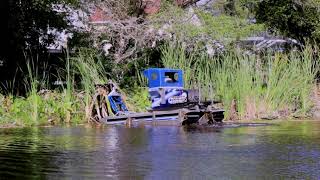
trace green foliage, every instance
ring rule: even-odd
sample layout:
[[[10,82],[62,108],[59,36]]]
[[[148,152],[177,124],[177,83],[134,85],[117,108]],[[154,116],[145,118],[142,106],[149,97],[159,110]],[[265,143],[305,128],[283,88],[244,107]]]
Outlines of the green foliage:
[[[80,89],[84,90],[84,99],[85,109],[86,119],[90,118],[90,109],[91,99],[92,99],[91,95],[94,94],[96,84],[106,84],[108,79],[107,76],[108,73],[105,68],[103,61],[103,59],[101,59],[101,56],[97,56],[96,52],[94,51],[95,50],[82,48],[78,50],[78,55],[72,59],[73,61],[72,66],[74,71],[78,73],[80,76],[80,80],[81,84]]]
[[[125,92],[127,95],[126,99],[125,100],[127,104],[130,111],[139,112],[144,112],[149,108],[151,107],[151,103],[149,97],[148,88],[142,87],[133,87],[135,88],[126,89]]]
[[[257,56],[245,56],[236,52],[230,52],[220,57],[211,58],[201,54],[195,57],[192,53],[186,55],[184,47],[179,44],[170,44],[163,47],[163,55],[162,59],[165,67],[183,69],[185,78],[185,87],[192,88],[201,89],[201,96],[203,100],[218,99],[222,100],[227,116],[230,116],[232,101],[236,101],[236,108],[240,117],[244,119],[248,119],[258,118],[266,114],[277,112],[285,111],[289,114],[293,112],[304,115],[309,111],[312,106],[310,99],[311,91],[314,85],[314,80],[319,69],[317,62],[319,59],[319,54],[311,47],[306,47],[302,53],[276,54],[274,57],[271,53],[261,57]]]
[[[0,102],[1,107],[0,110],[1,113],[0,118],[1,119],[0,124],[3,125],[28,126],[46,125],[48,124],[71,123],[75,124],[80,122],[84,120],[84,112],[81,110],[84,109],[84,105],[83,100],[79,97],[74,96],[73,101],[70,101],[68,105],[66,100],[69,99],[66,91],[62,92],[56,92],[52,91],[42,95],[38,93],[36,94],[30,94],[27,98],[21,97],[11,97],[13,96],[2,97],[2,100]],[[65,117],[68,117],[70,112],[71,119],[68,123]]]
[[[185,87],[188,88],[194,87],[192,86],[197,83],[197,82],[194,75],[195,70],[191,68],[193,64],[197,61],[197,57],[193,53],[188,56],[186,56],[186,50],[184,46],[183,46],[179,43],[168,43],[168,44],[163,45],[161,50],[162,54],[162,55],[161,59],[165,67],[180,69],[184,70],[184,79]]]
[[[193,38],[204,35],[210,35],[213,39],[222,41],[228,43],[237,39],[250,36],[261,32],[265,30],[264,26],[260,24],[253,24],[248,22],[247,18],[251,16],[247,6],[250,7],[251,2],[242,2],[236,1],[237,8],[234,16],[227,15],[224,9],[224,5],[228,2],[224,0],[215,3],[216,8],[224,13],[218,16],[214,16],[210,13],[204,11],[198,8],[194,8],[195,14],[199,17],[201,25],[199,26],[195,25],[192,21],[189,21],[191,15],[181,8],[167,3],[163,9],[157,14],[151,17],[156,27],[158,28],[162,27],[164,23],[172,22],[166,31],[173,33],[180,39],[186,39],[187,41]],[[167,21],[163,22],[164,18]]]
[[[235,101],[238,114],[243,118],[259,118],[264,114],[284,110],[301,114],[306,114],[311,108],[310,94],[318,68],[319,55],[314,47],[307,46],[302,53],[278,54],[274,55],[268,53],[262,57],[256,56],[245,56],[234,50],[219,57],[209,57],[197,51],[198,44],[192,44],[197,48],[192,52],[187,53],[186,47],[179,43],[172,43],[166,44],[159,49],[145,49],[137,60],[122,64],[117,64],[101,55],[98,51],[86,48],[79,48],[76,55],[65,59],[64,73],[58,78],[66,82],[59,91],[51,91],[43,94],[38,91],[48,87],[49,74],[46,74],[43,56],[28,54],[23,54],[21,50],[28,48],[36,54],[55,39],[52,35],[45,36],[44,41],[39,43],[39,37],[45,34],[48,26],[60,29],[67,28],[67,23],[64,18],[65,14],[58,13],[52,10],[52,4],[61,3],[66,4],[70,3],[77,4],[78,0],[64,0],[44,1],[37,0],[16,2],[10,0],[8,6],[9,11],[8,26],[10,43],[3,41],[11,50],[0,55],[0,60],[4,59],[6,64],[15,70],[18,64],[26,64],[26,69],[22,68],[26,77],[24,84],[28,92],[25,97],[15,97],[11,95],[5,96],[0,95],[0,118],[2,124],[10,124],[31,126],[52,123],[78,123],[88,118],[91,96],[94,92],[94,85],[106,83],[108,79],[112,79],[126,89],[124,93],[128,95],[126,99],[130,110],[140,112],[145,111],[150,104],[146,87],[146,81],[141,72],[148,67],[167,67],[184,69],[185,88],[200,88],[203,100],[209,100],[215,98],[222,100],[228,115],[231,111],[232,102]],[[163,1],[160,13],[148,17],[157,29],[170,22],[167,30],[179,38],[188,41],[204,35],[209,36],[224,43],[229,43],[237,39],[253,35],[265,30],[265,26],[261,24],[251,24],[246,18],[252,18],[254,9],[259,22],[265,23],[268,27],[287,36],[303,40],[307,38],[320,42],[319,0],[285,1],[267,0],[219,0],[214,7],[222,12],[220,16],[215,16],[200,9],[194,8],[195,14],[199,17],[201,26],[197,26],[188,21],[188,13],[180,7],[173,5],[173,1]],[[75,40],[68,45],[81,47],[90,45],[82,39],[88,39],[88,34],[77,34]],[[134,15],[138,9],[130,9],[125,14]],[[8,87],[15,88],[14,79]],[[162,54],[162,61],[159,61],[159,50]],[[130,0],[129,5],[133,7],[134,0]],[[8,60],[17,58],[18,62]],[[200,44],[205,42],[196,42]]]
[[[105,59],[101,58],[98,52],[91,49],[81,48],[78,52],[76,56],[72,57],[67,56],[64,72],[60,75],[59,79],[66,82],[59,90],[51,91],[46,90],[48,82],[48,74],[43,73],[38,69],[47,69],[38,67],[38,64],[26,55],[27,63],[27,70],[25,83],[28,93],[25,97],[3,96],[0,94],[0,125],[32,126],[52,124],[57,124],[80,123],[88,119],[90,114],[90,108],[92,96],[95,92],[95,84],[102,84],[107,83],[109,79],[115,78],[112,73],[107,71]],[[137,79],[133,78],[131,84],[125,92],[129,94],[127,101],[131,111],[145,111],[146,107],[150,107],[150,102],[148,98],[148,91],[144,88],[137,88],[135,83]],[[144,61],[132,64],[136,67],[132,69],[137,73],[134,77],[139,77],[140,81],[140,85],[146,84],[146,80],[142,76],[138,70],[139,66],[141,68]],[[75,82],[81,82],[80,84]]]
[[[171,1],[165,0],[161,2],[161,7],[159,12],[149,17],[148,18],[159,21],[170,20],[174,19],[178,19],[182,18],[184,14],[184,10],[178,6],[174,5],[175,4]]]
[[[217,2],[217,4],[220,10],[221,11],[228,15],[235,16],[242,18],[253,18],[254,16],[254,11],[256,7],[259,0],[221,0]]]
[[[304,0],[300,1],[284,0],[279,1],[277,0],[264,0],[259,3],[256,12],[256,17],[258,22],[266,24],[271,30],[277,31],[288,37],[294,38],[303,42],[307,39],[314,41],[320,42],[319,30],[320,24],[320,16],[319,5],[318,1]]]
[[[26,71],[25,63],[24,50],[31,50],[35,56],[41,55],[42,56],[47,56],[46,49],[47,45],[53,43],[56,38],[54,33],[49,33],[49,29],[66,30],[72,31],[70,30],[66,17],[66,13],[61,13],[54,10],[52,5],[76,5],[79,0],[29,0],[25,1],[7,0],[0,1],[1,13],[1,22],[5,22],[7,28],[3,34],[1,39],[0,46],[3,51],[0,52],[0,58],[1,62],[0,71],[0,81],[8,80],[10,81],[16,77],[19,80],[23,78],[23,75],[16,69],[21,68]],[[21,81],[15,81],[19,86]],[[16,86],[16,89],[21,87]],[[45,58],[39,58],[42,60]]]
[[[114,64],[113,67],[111,75],[114,81],[118,83],[120,87],[126,89],[130,89],[135,86],[145,87],[147,83],[146,81],[147,81],[142,72],[146,69],[150,67],[162,67],[162,65],[160,59],[160,49],[159,47],[157,48],[147,48],[143,50],[141,55],[139,58],[132,60],[127,63],[121,64]]]
[[[107,71],[106,66],[105,59],[104,59],[94,50],[93,49],[81,48],[80,50],[79,48],[77,55],[71,59],[72,63],[71,65],[72,71],[73,69],[75,73],[80,75],[82,82],[82,86],[85,90],[85,85],[94,86],[94,84],[101,84],[106,83],[107,77],[108,75],[110,78],[110,72]]]
[[[203,33],[208,34],[214,38],[214,39],[221,40],[226,40],[228,41],[241,38],[256,34],[264,30],[264,26],[263,25],[251,24],[245,19],[241,19],[241,18],[223,15],[219,16],[212,16],[211,14],[200,11],[197,12],[199,13],[197,13],[205,25],[203,29]]]
[[[3,97],[0,102],[2,107],[1,124],[11,124],[23,126],[45,125],[49,123],[77,123],[80,119],[84,117],[84,112],[80,111],[84,108],[84,101],[81,96],[76,96],[76,92],[74,88],[74,79],[73,70],[70,64],[70,60],[69,56],[66,60],[65,74],[66,86],[63,86],[61,92],[55,91],[47,91],[48,77],[49,75],[45,73],[47,71],[41,71],[38,69],[45,69],[38,64],[38,58],[36,61],[26,55],[25,57],[27,62],[27,72],[25,81],[25,85],[28,92],[26,97],[17,97],[9,96]],[[44,89],[44,92],[40,91]]]

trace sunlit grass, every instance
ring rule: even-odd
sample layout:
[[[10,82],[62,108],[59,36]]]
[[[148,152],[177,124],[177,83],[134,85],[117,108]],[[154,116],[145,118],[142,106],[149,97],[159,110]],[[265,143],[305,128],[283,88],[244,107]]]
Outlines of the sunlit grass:
[[[316,73],[319,71],[317,62],[319,56],[314,49],[315,47],[308,46],[301,52],[292,52],[288,54],[274,54],[268,53],[262,56],[247,56],[235,51],[226,53],[220,57],[214,57],[212,58],[202,54],[196,56],[192,54],[187,54],[184,47],[179,44],[168,44],[163,47],[162,52],[162,61],[166,67],[183,69],[185,78],[185,88],[200,88],[202,100],[219,99],[223,102],[227,117],[230,116],[231,108],[231,102],[235,100],[237,113],[241,119],[252,119],[259,118],[263,116],[277,113],[306,115],[312,106],[310,95],[315,83]]]
[[[78,72],[80,75],[81,81],[81,85],[80,90],[81,88],[84,92],[85,115],[86,119],[89,119],[90,113],[90,106],[92,97],[90,97],[94,94],[95,88],[95,84],[103,84],[107,83],[108,80],[107,75],[105,68],[102,63],[102,59],[99,59],[96,55],[92,50],[85,49],[81,49],[76,57],[73,58],[73,66],[74,70]]]
[[[201,93],[201,99],[208,101],[215,99],[221,100],[227,117],[231,117],[232,107],[232,102],[235,102],[236,114],[242,119],[255,119],[274,114],[295,115],[300,115],[304,116],[308,114],[313,105],[311,94],[319,68],[317,63],[319,55],[316,47],[307,46],[302,52],[293,52],[286,54],[273,54],[269,53],[259,56],[252,55],[248,56],[234,50],[217,57],[209,57],[199,51],[195,53],[187,51],[185,47],[179,43],[171,43],[162,47],[162,62],[166,67],[184,70],[185,87],[189,89],[199,89]],[[64,72],[57,78],[66,82],[57,90],[40,91],[47,88],[49,74],[40,73],[37,60],[27,59],[27,67],[25,83],[28,92],[25,97],[13,96],[10,92],[5,96],[0,94],[0,114],[1,124],[8,124],[22,126],[28,126],[54,124],[77,123],[85,122],[90,114],[90,107],[92,96],[95,92],[95,84],[103,84],[108,82],[106,68],[94,51],[82,49],[73,57],[67,57]],[[122,91],[130,111],[141,112],[145,111],[150,105],[145,77],[139,72],[137,76],[135,85]]]

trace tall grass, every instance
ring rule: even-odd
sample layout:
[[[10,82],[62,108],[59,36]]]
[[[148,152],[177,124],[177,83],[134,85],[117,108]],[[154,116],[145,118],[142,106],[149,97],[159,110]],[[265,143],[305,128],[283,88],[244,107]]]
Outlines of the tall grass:
[[[39,57],[37,56],[33,59],[32,53],[30,54],[25,53],[27,71],[27,75],[25,79],[25,85],[27,92],[28,92],[26,101],[27,103],[24,108],[30,109],[29,110],[30,115],[25,117],[25,122],[29,123],[31,125],[39,125],[40,123],[40,111],[39,111],[43,102],[42,101],[42,100],[38,94],[39,89],[44,89],[48,87],[48,84],[47,84],[49,76],[46,72],[47,71],[41,71],[39,65]],[[47,64],[45,62],[42,66],[42,68],[45,69],[47,68]],[[20,103],[23,104],[23,102]]]
[[[73,68],[76,72],[80,74],[81,84],[80,90],[81,88],[84,92],[84,99],[86,119],[87,119],[91,118],[89,117],[91,113],[90,106],[92,97],[90,96],[94,94],[95,87],[95,84],[103,84],[107,83],[108,79],[107,77],[107,73],[103,64],[102,59],[98,58],[95,53],[91,50],[87,49],[81,49],[76,57],[73,58]]]
[[[306,46],[302,52],[293,52],[286,54],[275,54],[267,53],[261,56],[247,56],[235,51],[223,54],[219,57],[209,57],[202,53],[189,53],[185,47],[179,43],[173,43],[162,46],[162,62],[166,67],[184,69],[185,88],[199,89],[201,93],[201,99],[209,101],[213,99],[221,100],[225,109],[227,117],[232,117],[235,112],[240,119],[253,119],[276,114],[277,116],[297,114],[306,116],[313,105],[310,95],[315,83],[316,76],[319,71],[318,63],[319,55],[316,47]],[[91,100],[95,90],[95,84],[105,84],[111,76],[106,70],[105,63],[94,51],[86,49],[80,49],[75,57],[66,57],[64,72],[59,79],[66,81],[66,85],[62,85],[60,90],[50,90],[44,94],[40,90],[48,88],[48,80],[50,75],[38,69],[45,69],[45,67],[39,68],[38,60],[26,57],[27,67],[25,83],[28,93],[24,98],[11,95],[5,96],[0,95],[0,112],[1,124],[30,125],[39,125],[51,123],[70,123],[83,121],[89,118]],[[144,111],[150,106],[147,89],[134,86],[124,91],[130,96],[126,97],[130,111]],[[140,86],[146,85],[146,80],[142,74],[137,74],[137,80]]]
[[[167,44],[161,48],[162,55],[162,59],[161,60],[163,63],[165,67],[175,68],[182,69],[184,72],[185,87],[187,88],[191,88],[192,87],[197,86],[197,82],[193,75],[196,70],[193,67],[194,64],[198,62],[197,56],[193,54],[189,54],[188,58],[186,55],[186,47],[184,46],[180,43],[170,43],[168,44]]]
[[[212,58],[202,54],[196,56],[191,54],[187,54],[184,47],[180,44],[167,44],[162,49],[162,61],[166,67],[184,69],[185,82],[186,88],[200,88],[202,100],[219,99],[223,102],[227,117],[231,117],[232,107],[233,109],[232,101],[236,102],[236,112],[240,119],[251,119],[260,118],[264,116],[276,115],[278,116],[296,113],[300,115],[306,115],[312,106],[310,97],[312,89],[315,83],[316,74],[319,70],[317,62],[319,55],[314,49],[314,47],[308,46],[301,52],[292,52],[288,54],[277,54],[267,53],[262,56],[247,56],[235,51],[224,54],[222,56]]]
[[[9,95],[1,97],[0,106],[2,107],[0,111],[1,113],[1,124],[5,124],[22,126],[45,125],[43,124],[53,123],[70,122],[71,116],[77,116],[74,112],[81,112],[80,110],[82,105],[80,99],[75,96],[74,81],[73,71],[70,65],[70,59],[67,55],[66,61],[65,74],[60,79],[66,80],[66,86],[62,86],[62,90],[49,90],[49,82],[48,65],[41,60],[36,56],[34,59],[32,55],[25,53],[26,63],[26,71],[21,72],[25,75],[24,83],[27,94],[24,96],[16,96],[10,95],[11,91],[7,92]]]
[[[51,123],[71,123],[88,120],[91,113],[91,106],[92,96],[95,92],[95,84],[104,84],[108,82],[110,78],[107,77],[108,73],[104,64],[106,64],[95,51],[88,49],[81,49],[77,52],[76,56],[70,57],[68,53],[65,59],[65,67],[59,73],[57,78],[62,82],[64,82],[59,89],[49,90],[49,74],[46,74],[46,67],[41,67],[38,59],[35,60],[26,55],[26,70],[24,73],[26,77],[25,82],[25,86],[28,93],[24,97],[12,96],[14,95],[0,97],[0,112],[1,124],[28,125],[26,126],[41,125]],[[145,101],[139,101],[141,105],[138,105],[134,110],[139,110],[145,106]],[[129,103],[137,103],[136,100],[140,100],[138,96],[128,99]],[[134,91],[145,95],[145,89]],[[140,77],[141,81],[146,81],[141,75]],[[130,107],[136,107],[133,105]]]

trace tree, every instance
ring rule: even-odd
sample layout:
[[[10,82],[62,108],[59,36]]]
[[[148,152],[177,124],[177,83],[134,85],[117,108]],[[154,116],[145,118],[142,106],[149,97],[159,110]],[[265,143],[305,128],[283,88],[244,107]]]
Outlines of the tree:
[[[258,23],[264,23],[273,31],[279,32],[283,35],[289,37],[294,38],[302,42],[305,42],[305,40],[309,40],[317,42],[320,42],[320,32],[319,34],[320,26],[320,17],[319,4],[320,4],[318,0],[264,0],[259,2],[256,11],[256,18]]]
[[[53,6],[59,4],[61,5],[74,4],[78,2],[75,0],[5,0],[0,1],[1,13],[2,13],[0,22],[4,24],[2,27],[7,27],[7,31],[1,34],[2,37],[0,42],[1,46],[0,57],[0,81],[13,79],[16,74],[16,69],[25,66],[25,52],[31,52],[35,55],[45,55],[46,50],[46,46],[53,42],[55,38],[55,34],[47,32],[50,28],[54,28],[58,30],[66,29],[68,27],[68,23],[65,17],[66,14],[60,13],[54,10]],[[42,41],[39,41],[40,37]]]

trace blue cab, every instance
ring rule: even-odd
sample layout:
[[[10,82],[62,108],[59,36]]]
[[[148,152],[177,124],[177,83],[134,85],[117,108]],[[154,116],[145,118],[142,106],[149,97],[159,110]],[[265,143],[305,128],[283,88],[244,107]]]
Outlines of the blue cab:
[[[151,99],[152,105],[152,109],[170,108],[170,107],[186,103],[188,100],[188,92],[184,88],[183,75],[183,71],[179,69],[159,68],[149,68],[144,71],[144,75],[148,80],[149,94]]]

